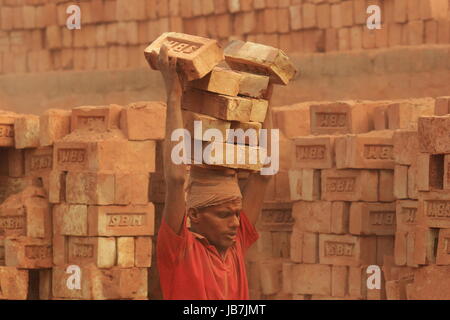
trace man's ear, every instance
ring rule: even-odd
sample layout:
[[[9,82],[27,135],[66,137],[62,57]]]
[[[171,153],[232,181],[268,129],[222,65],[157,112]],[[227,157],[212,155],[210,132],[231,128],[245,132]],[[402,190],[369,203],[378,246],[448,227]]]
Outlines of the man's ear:
[[[195,208],[189,208],[188,211],[188,215],[191,221],[191,223],[198,223],[199,219],[199,210]]]

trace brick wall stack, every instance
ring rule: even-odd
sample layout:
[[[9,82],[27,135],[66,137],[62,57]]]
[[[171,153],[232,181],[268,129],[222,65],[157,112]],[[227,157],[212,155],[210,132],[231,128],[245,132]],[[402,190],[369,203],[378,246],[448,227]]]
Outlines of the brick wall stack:
[[[52,266],[52,238],[51,209],[47,199],[46,192],[39,181],[35,180],[29,175],[31,163],[27,162],[29,152],[36,144],[39,131],[39,117],[30,115],[21,115],[10,113],[0,112],[0,234],[0,299],[37,299],[41,295],[45,296],[49,289],[48,276]]]
[[[162,32],[173,31],[218,39],[224,44],[233,39],[257,42],[280,48],[289,53],[298,52],[324,52],[384,48],[403,45],[446,44],[450,42],[450,24],[448,0],[325,0],[321,1],[309,0],[89,0],[76,1],[57,0],[1,0],[0,5],[0,73],[44,72],[54,70],[100,70],[145,67],[145,62],[142,56],[143,47],[157,38]],[[380,5],[382,17],[382,30],[370,30],[365,27],[368,16],[365,9],[372,4]],[[65,27],[69,16],[65,10],[72,4],[79,4],[81,11],[81,30],[70,30]]]
[[[449,265],[448,234],[450,210],[450,142],[449,138],[450,122],[449,97],[441,97],[436,99],[435,116],[420,117],[418,123],[418,129],[409,140],[404,139],[403,149],[408,143],[411,156],[416,164],[416,171],[407,177],[409,186],[411,179],[416,180],[412,197],[408,192],[408,196],[416,201],[407,200],[399,201],[398,207],[395,262],[415,268],[405,273],[397,272],[397,278],[393,278],[389,285],[391,292],[392,298],[409,299],[448,299],[450,294],[448,277]]]
[[[154,247],[155,207],[149,200],[149,186],[155,167],[156,141],[164,138],[165,105],[157,102],[139,102],[124,107],[116,105],[101,107],[79,107],[72,110],[49,110],[41,117],[32,116],[4,115],[0,120],[0,126],[5,134],[0,138],[1,168],[2,175],[27,178],[24,191],[8,197],[0,206],[0,265],[7,265],[1,269],[3,299],[24,299],[30,297],[45,299],[148,299],[148,273],[151,266]],[[67,288],[67,281],[71,274],[65,272],[70,264],[81,267],[82,277],[81,290]],[[6,192],[20,187],[8,182]],[[17,275],[19,282],[12,284],[6,280]],[[29,269],[39,269],[39,273],[28,274],[22,273]]]
[[[283,291],[292,294],[294,299],[386,299],[384,281],[380,290],[369,290],[366,285],[368,265],[382,266],[394,254],[394,237],[396,230],[396,199],[394,195],[394,133],[396,129],[406,129],[422,115],[431,115],[434,111],[434,99],[398,101],[378,101],[313,102],[275,109],[275,117],[278,127],[282,128],[283,134],[292,139],[293,146],[290,150],[292,161],[290,169],[287,173],[293,205],[292,214],[295,221],[291,238],[290,253],[292,262],[283,264]],[[281,171],[278,175],[287,175]]]

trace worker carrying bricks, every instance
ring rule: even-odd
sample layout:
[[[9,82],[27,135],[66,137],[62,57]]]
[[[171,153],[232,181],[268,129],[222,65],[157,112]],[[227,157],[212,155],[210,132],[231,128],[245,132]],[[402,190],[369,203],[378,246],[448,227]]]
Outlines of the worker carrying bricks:
[[[273,85],[268,76],[245,73],[249,77],[254,77],[253,87],[260,87],[261,79],[265,88],[252,95],[258,99],[244,97],[236,91],[235,97],[226,95],[221,91],[232,85],[230,78],[236,75],[243,78],[244,74],[234,70],[225,70],[215,66],[223,60],[223,53],[216,41],[187,35],[172,33],[167,41],[168,35],[160,36],[163,41],[157,40],[145,51],[152,68],[160,70],[164,79],[167,95],[166,131],[164,145],[164,171],[166,186],[165,206],[157,241],[157,260],[160,277],[160,281],[164,299],[193,300],[242,300],[249,299],[248,285],[245,267],[245,253],[258,238],[258,234],[255,224],[262,209],[265,191],[272,175],[263,175],[258,171],[252,171],[242,193],[238,184],[237,173],[238,166],[225,166],[191,165],[187,179],[186,163],[176,164],[172,158],[177,142],[171,140],[174,130],[183,129],[184,110],[193,104],[185,103],[186,97],[195,90],[195,94],[201,98],[196,102],[201,106],[193,106],[196,112],[215,117],[214,121],[238,121],[257,124],[262,128],[271,129],[271,117],[268,111],[268,102],[272,94]],[[201,71],[198,65],[183,71],[186,61],[180,61],[198,48],[186,48],[185,43],[199,43],[210,41],[217,50],[209,53],[209,59],[202,59],[211,63]],[[238,115],[208,113],[215,108],[213,104],[205,103],[210,95],[214,95],[220,99],[238,101],[237,107]],[[261,108],[263,104],[264,115],[258,118],[261,123],[251,122],[257,113],[255,107]],[[202,80],[202,90],[194,89],[196,85],[192,78]],[[221,84],[215,91],[213,77]],[[183,55],[177,54],[177,48],[184,50]],[[195,70],[201,74],[192,75],[188,72]],[[159,41],[159,47],[157,51],[152,48]],[[248,100],[250,108],[247,114],[245,110]],[[207,52],[209,43],[205,43],[204,48]],[[226,103],[224,109],[231,110]],[[270,154],[270,144],[266,151]],[[245,87],[241,80],[241,89]],[[262,46],[278,51],[278,49]],[[190,41],[184,41],[188,36]],[[217,58],[211,58],[216,53]]]

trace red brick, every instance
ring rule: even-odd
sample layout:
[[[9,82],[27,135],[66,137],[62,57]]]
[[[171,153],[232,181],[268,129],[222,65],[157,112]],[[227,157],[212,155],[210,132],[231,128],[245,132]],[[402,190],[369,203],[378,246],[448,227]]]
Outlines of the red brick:
[[[320,199],[320,170],[308,169],[300,169],[298,170],[290,170],[289,173],[290,197],[290,200],[295,201],[299,200],[312,201]]]
[[[92,264],[100,268],[112,268],[116,263],[116,238],[96,237],[68,237],[67,246],[67,254],[66,252],[67,259],[66,263],[78,265],[80,266]]]
[[[394,171],[392,170],[380,170],[379,175],[379,189],[378,193],[379,197],[379,201],[384,202],[391,202],[396,200],[396,199],[394,195]]]
[[[395,264],[399,266],[403,266],[406,265],[407,261],[407,232],[403,231],[397,231],[395,234],[395,241],[394,250]]]
[[[450,190],[450,155],[445,155],[444,160],[444,165],[443,188],[447,190]]]
[[[289,7],[291,28],[293,30],[297,30],[301,29],[303,25],[302,22],[302,7],[300,6],[291,6]]]
[[[424,23],[421,19],[416,21],[409,22],[406,26],[408,35],[408,44],[411,45],[420,45],[424,43],[425,37],[424,32],[425,26],[424,28]]]
[[[340,3],[341,9],[340,8],[342,26],[346,27],[350,27],[354,24],[353,17],[353,1],[349,0],[348,1],[344,1]]]
[[[41,176],[47,174],[52,170],[53,166],[52,162],[53,160],[53,149],[50,147],[41,147],[36,149],[29,149],[25,150],[25,174],[32,176]]]
[[[162,45],[168,41],[166,37],[175,37],[179,41],[175,43],[175,46],[171,43],[172,48],[170,52],[175,53],[176,45],[185,45],[185,41],[196,41],[201,44],[202,50],[196,50],[188,55],[188,58],[184,53],[181,60],[187,69],[183,69],[189,81],[200,78],[209,73],[216,64],[223,59],[223,54],[221,49],[218,45],[216,41],[205,39],[199,37],[183,35],[184,34],[169,33],[165,33],[148,47],[145,50],[146,57],[153,69],[157,69],[157,64],[156,60],[159,54],[159,50]],[[208,63],[200,63],[199,61],[208,57]],[[182,48],[186,51],[186,46]]]
[[[450,21],[446,19],[439,19],[438,22],[438,36],[437,34],[439,44],[446,44],[450,42]]]
[[[293,139],[295,151],[292,158],[292,169],[298,169],[308,168],[313,169],[322,169],[333,168],[335,163],[334,136],[308,136],[306,137],[298,137]]]
[[[290,31],[289,14],[289,10],[286,8],[280,8],[282,9],[277,9],[278,33],[287,33]]]
[[[338,169],[347,168],[387,169],[394,169],[393,140],[392,141],[393,131],[375,131],[370,133],[355,135],[349,135],[337,138],[335,142],[336,156],[336,165]]]
[[[338,29],[342,27],[343,25],[342,20],[342,16],[341,9],[342,11],[341,4],[339,3],[335,4],[332,4],[331,7],[331,27],[334,28]]]
[[[151,203],[145,206],[141,206],[133,205],[124,207],[118,206],[95,206],[89,207],[89,234],[93,236],[142,236],[153,235],[154,231],[154,205]]]
[[[395,22],[399,23],[403,23],[407,22],[407,0],[396,0],[394,3],[394,16]]]
[[[321,187],[322,200],[333,201],[378,201],[378,172],[371,170],[358,170],[344,169],[340,170],[332,169],[323,169],[321,179],[322,189]]]
[[[366,24],[367,18],[368,16],[366,12],[367,8],[366,1],[364,0],[353,0],[353,17],[355,24],[359,25],[364,24]]]
[[[394,195],[395,195],[397,199],[404,199],[408,198],[408,166],[398,165],[396,165],[394,171]]]
[[[331,295],[331,268],[330,266],[314,264],[296,264],[292,266],[292,289],[293,293],[308,294],[312,294]]]
[[[122,139],[107,139],[97,142],[59,142],[55,143],[55,148],[54,159],[55,169],[62,170],[77,170],[81,169],[98,170],[133,170],[138,169],[143,172],[154,172],[154,157],[155,145],[154,141],[143,141],[135,142]]]
[[[431,21],[425,21],[425,43],[428,44],[436,44],[438,39],[438,25],[437,21],[433,20],[429,20]]]
[[[314,104],[310,106],[311,132],[313,134],[323,134],[346,133],[361,133],[369,131],[368,109],[366,105],[353,103],[354,102],[346,103],[341,102],[339,103],[334,103]]]
[[[334,297],[345,297],[348,291],[347,285],[348,287],[348,267],[344,266],[332,266],[332,268],[331,295]]]
[[[32,269],[49,268],[52,266],[52,248],[50,239],[45,239],[47,240],[25,237],[18,238],[5,238],[5,262],[6,266],[20,268]]]
[[[395,23],[391,23],[388,27],[388,43],[389,47],[391,47],[403,44],[402,37],[403,39],[403,25]]]
[[[376,237],[358,237],[347,235],[333,235],[319,234],[319,242],[320,264],[329,264],[345,266],[371,265],[376,263]]]
[[[331,211],[332,203],[327,201],[318,201],[310,202],[304,201],[294,202],[292,215],[296,222],[293,228],[301,231],[309,232],[330,233],[331,231]]]
[[[122,107],[117,105],[112,105],[105,107],[78,107],[72,109],[71,122],[71,132],[82,129],[103,131],[108,130],[119,127],[119,121]]]
[[[222,14],[227,12],[228,10],[228,5],[227,1],[219,0],[214,0],[214,4],[215,14]],[[180,1],[183,2],[189,2],[187,1]]]
[[[447,15],[449,8],[449,4],[447,0],[421,0],[420,3],[420,8],[421,18],[424,20],[433,19],[446,18],[449,16]]]
[[[408,198],[413,199],[418,199],[418,182],[419,182],[417,178],[418,167],[417,163],[412,164],[408,169]]]
[[[84,236],[88,236],[88,222],[87,205],[75,205],[62,204],[53,207],[56,211],[55,215],[61,216],[60,220],[61,226],[61,235]]]
[[[416,130],[395,130],[393,138],[393,155],[396,163],[404,165],[411,165],[416,159],[417,155],[419,152],[418,135]]]
[[[302,5],[302,25],[304,29],[313,28],[317,26],[316,13],[316,5],[310,3],[306,3]]]
[[[338,30],[338,40],[339,46],[338,46],[340,51],[345,51],[350,50],[351,46],[350,39],[350,28],[342,28]]]
[[[409,232],[413,231],[415,227],[417,222],[417,218],[418,202],[411,200],[398,200],[396,207],[396,231],[405,231]]]
[[[337,33],[337,29],[326,29],[325,34],[325,51],[328,52],[332,51],[336,51],[338,47],[338,40]]]
[[[435,108],[435,115],[438,116],[443,116],[449,114],[450,114],[450,97],[438,97],[437,99],[436,97]]]
[[[88,172],[70,172],[67,174],[66,199],[67,203],[72,204],[89,204],[108,205],[115,204],[114,195],[115,197],[115,180],[113,174]]]
[[[382,236],[389,235],[394,235],[396,228],[396,208],[395,203],[373,203],[355,202],[351,204],[350,211],[350,225],[349,230],[351,234],[360,235],[378,235]]]
[[[434,99],[424,99],[422,100],[407,102],[402,102],[390,104],[388,107],[388,111],[389,129],[415,129],[418,127],[416,125],[419,117],[426,116],[432,116],[434,113]]]
[[[418,126],[418,130],[420,151],[435,154],[450,153],[450,142],[448,138],[450,131],[450,115],[439,117],[423,117],[419,118]]]
[[[1,25],[1,29],[4,30],[9,30],[13,29],[13,8],[9,7],[2,7],[1,9],[0,7],[1,17],[0,21]]]
[[[29,278],[27,270],[20,270],[14,267],[0,267],[0,286],[2,289],[0,292],[0,299],[5,300],[26,300],[28,295],[28,286]]]
[[[122,205],[135,204],[147,204],[148,200],[148,192],[149,178],[148,174],[142,173],[117,173],[115,176],[115,192],[114,203]]]
[[[264,12],[264,29],[265,33],[273,33],[277,32],[278,28],[278,26],[277,9],[265,9]]]
[[[14,124],[15,132],[15,148],[18,149],[30,148],[39,146],[39,117],[32,115],[26,115],[16,119]]]
[[[450,293],[450,282],[448,278],[448,272],[450,272],[450,266],[434,266],[425,266],[417,270],[414,274],[414,281],[408,289],[408,299],[419,300],[447,300]]]
[[[53,267],[52,278],[53,295],[59,299],[63,298],[89,300],[124,299],[144,298],[147,297],[147,289],[148,285],[147,272],[147,268],[120,268],[116,267],[109,269],[99,269],[94,266],[81,267],[82,278],[81,283],[81,290],[74,290],[68,289],[67,284],[70,274],[66,273],[67,265]],[[101,284],[99,287],[97,283]]]
[[[363,28],[363,48],[366,49],[374,49],[376,46],[376,30],[371,30],[367,28]]]
[[[148,268],[151,267],[152,257],[152,241],[151,237],[136,237],[135,240],[135,266],[138,267]]]
[[[310,133],[309,117],[309,113],[310,103],[302,103],[290,106],[273,108],[273,120],[275,127],[280,128],[281,132],[288,138],[291,138],[309,135]],[[302,121],[298,121],[298,119],[303,119]]]
[[[344,234],[348,233],[349,225],[349,221],[350,203],[346,202],[332,202],[331,207],[331,233],[338,234]]]
[[[116,7],[116,0],[105,0],[104,3],[104,12],[103,17],[105,22],[110,22],[115,21],[117,20]],[[151,3],[152,0],[148,0],[148,3]],[[154,12],[154,8],[152,8],[153,13]]]
[[[435,191],[436,192],[423,192],[419,194],[419,200],[418,213],[419,215],[418,222],[428,227],[433,228],[450,228],[450,196],[448,193]]]

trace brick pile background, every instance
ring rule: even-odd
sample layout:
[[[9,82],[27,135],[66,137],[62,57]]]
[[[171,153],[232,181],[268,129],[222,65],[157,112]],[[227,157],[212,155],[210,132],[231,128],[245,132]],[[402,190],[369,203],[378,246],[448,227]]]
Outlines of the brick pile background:
[[[42,0],[1,0],[0,5],[0,73],[40,72],[54,70],[102,70],[146,66],[141,58],[144,47],[164,32],[171,31],[180,32],[218,39],[224,44],[233,39],[239,39],[266,44],[283,49],[289,54],[296,52],[311,53],[396,47],[401,45],[450,44],[450,27],[448,11],[448,0],[284,0],[95,0],[88,1]],[[382,10],[383,29],[371,31],[365,27],[367,18],[366,9],[371,4],[379,5]],[[70,4],[78,4],[81,9],[83,26],[80,30],[70,31],[65,26],[67,18],[66,9]]]

